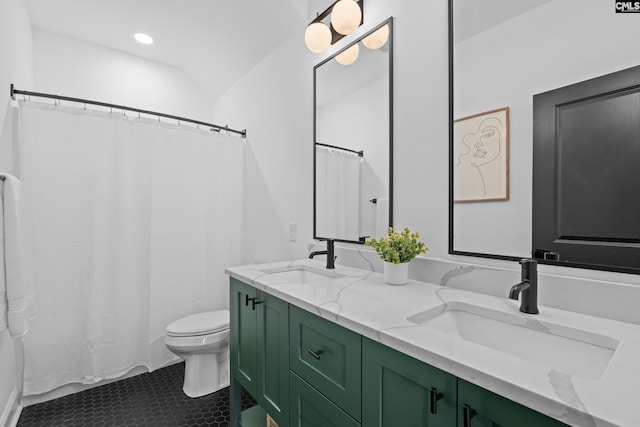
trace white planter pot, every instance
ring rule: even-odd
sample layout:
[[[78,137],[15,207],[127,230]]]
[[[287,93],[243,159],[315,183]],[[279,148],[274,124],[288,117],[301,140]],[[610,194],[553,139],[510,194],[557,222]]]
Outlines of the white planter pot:
[[[384,261],[384,279],[387,284],[396,285],[405,285],[408,281],[408,271],[409,263],[403,263],[395,264]]]

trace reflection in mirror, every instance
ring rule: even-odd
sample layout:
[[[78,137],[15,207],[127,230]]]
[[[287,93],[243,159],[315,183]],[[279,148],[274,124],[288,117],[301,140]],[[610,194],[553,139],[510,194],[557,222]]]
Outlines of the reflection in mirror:
[[[391,18],[314,68],[314,121],[315,125],[314,158],[314,238],[363,243],[366,237],[384,235],[392,222],[392,172],[391,168],[392,128],[392,22]],[[337,60],[342,53],[354,51],[353,46],[358,46],[358,54],[355,60]]]
[[[597,0],[450,0],[451,28],[450,36],[451,84],[451,158],[450,253],[509,259],[532,257],[533,95],[634,66],[640,62],[636,53],[624,40],[637,40],[640,35],[640,26],[634,16],[616,13],[612,4]],[[508,181],[509,199],[454,202],[453,188],[461,183],[454,182],[455,146],[454,121],[503,108],[508,108]]]

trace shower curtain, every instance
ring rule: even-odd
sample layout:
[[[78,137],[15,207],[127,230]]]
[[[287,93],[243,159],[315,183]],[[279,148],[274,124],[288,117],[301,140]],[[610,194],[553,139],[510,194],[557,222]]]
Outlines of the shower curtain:
[[[130,118],[121,113],[107,113],[27,102],[20,105],[22,136],[23,182],[31,200],[34,229],[34,284],[38,313],[25,342],[25,395],[44,393],[64,384],[77,382],[86,384],[121,376],[138,365],[153,370],[177,358],[166,349],[163,341],[166,325],[175,319],[198,312],[228,307],[228,279],[223,272],[225,267],[240,264],[244,150],[241,139],[191,127],[165,124],[153,119]]]
[[[316,145],[316,234],[320,237],[331,237],[349,240],[358,240],[360,236],[360,158],[357,154],[341,150]]]

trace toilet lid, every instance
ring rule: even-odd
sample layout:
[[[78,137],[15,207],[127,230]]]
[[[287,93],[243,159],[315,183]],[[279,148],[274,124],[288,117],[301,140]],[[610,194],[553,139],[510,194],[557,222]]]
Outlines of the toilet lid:
[[[172,336],[192,336],[209,334],[229,329],[229,321],[230,315],[228,310],[218,310],[220,311],[205,312],[192,315],[179,319],[169,324],[166,328],[167,333]]]

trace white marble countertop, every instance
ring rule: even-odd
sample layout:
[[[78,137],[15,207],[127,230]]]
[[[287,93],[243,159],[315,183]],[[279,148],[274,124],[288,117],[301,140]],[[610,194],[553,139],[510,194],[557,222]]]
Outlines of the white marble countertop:
[[[588,427],[615,426],[640,427],[640,389],[640,326],[541,306],[539,315],[530,315],[519,312],[519,302],[478,293],[415,281],[402,286],[385,285],[381,274],[337,265],[335,271],[343,276],[307,284],[284,282],[260,270],[300,265],[323,269],[323,262],[307,259],[295,261],[233,267],[226,270],[227,274],[281,299],[484,388],[573,426]],[[605,336],[618,345],[604,372],[585,375],[573,375],[454,336],[410,322],[406,318],[431,308],[454,302],[465,303],[503,313],[507,316],[521,316],[528,328],[539,329],[542,324],[575,329]],[[504,340],[513,338],[505,335]]]

